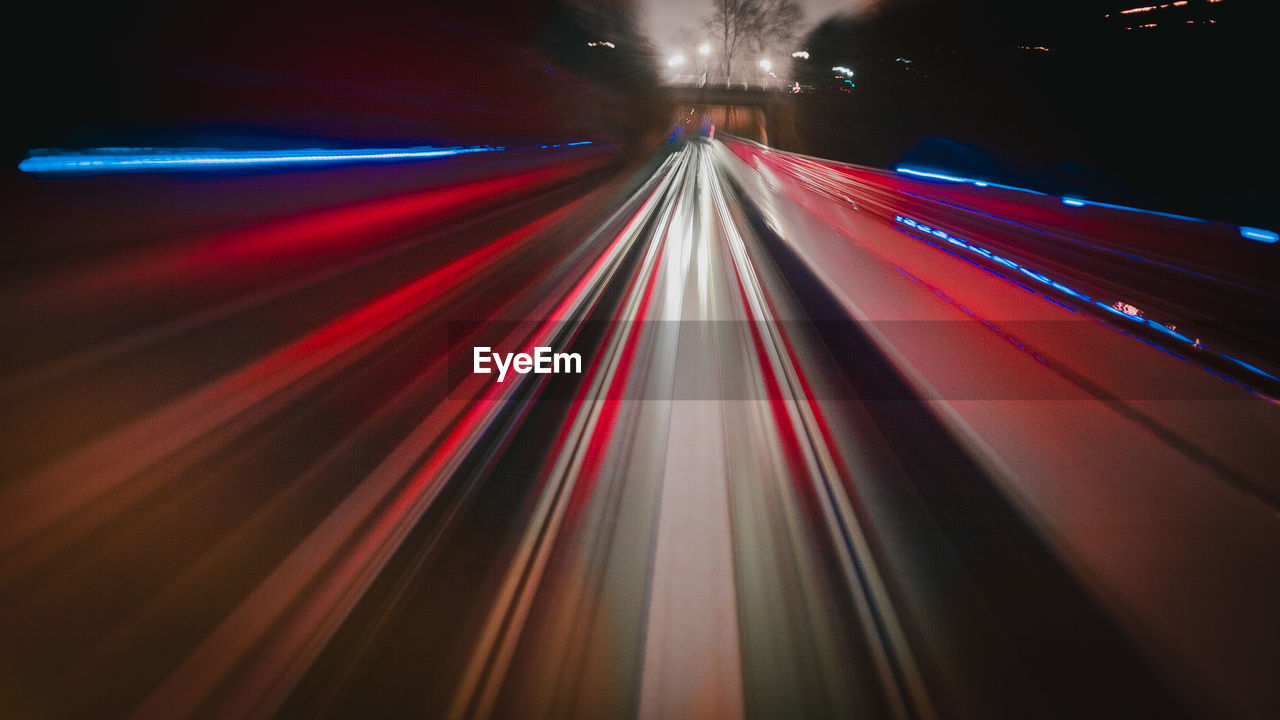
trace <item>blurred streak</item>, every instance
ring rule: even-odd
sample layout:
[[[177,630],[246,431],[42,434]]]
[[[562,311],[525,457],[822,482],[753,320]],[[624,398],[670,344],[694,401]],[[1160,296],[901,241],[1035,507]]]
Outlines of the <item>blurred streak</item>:
[[[174,717],[383,717],[411,711],[438,717],[1015,717],[1109,713],[1171,717],[1273,707],[1276,518],[1279,408],[1227,380],[1271,382],[1279,353],[1256,322],[1276,288],[1259,261],[1271,248],[1241,240],[1237,228],[1133,213],[959,179],[943,184],[795,155],[725,136],[672,141],[642,161],[619,161],[605,144],[459,156],[405,177],[400,163],[316,170],[300,192],[325,183],[379,188],[305,203],[282,191],[253,222],[213,211],[137,242],[33,262],[5,293],[4,329],[26,347],[0,384],[15,470],[0,482],[0,699],[28,715]],[[455,370],[477,345],[527,352],[539,346],[583,354],[582,374],[493,376]],[[95,215],[145,235],[145,194]],[[89,190],[138,178],[50,181],[71,212]],[[231,175],[179,190],[260,186]],[[1234,253],[1209,266],[1194,253],[1230,241]]]
[[[901,166],[896,169],[897,172],[923,178],[973,185],[977,187],[990,187],[1039,195],[1046,195],[1039,191],[980,180],[961,177],[910,167]],[[1092,206],[1145,214],[1196,223],[1207,223],[1211,221],[1188,216],[1082,199],[1075,197],[1062,197],[1062,203],[1074,207]],[[1242,233],[1249,228],[1240,227]]]
[[[176,374],[198,380],[192,369],[205,366],[204,358],[181,351],[186,344],[212,348],[213,367],[232,371],[234,364],[222,359],[251,356],[253,344],[199,340],[225,323],[252,337],[254,325],[236,319],[285,302],[297,294],[339,283],[339,299],[347,296],[342,278],[374,272],[374,278],[389,274],[376,267],[423,247],[442,261],[454,259],[467,244],[438,244],[432,249],[421,232],[521,206],[576,179],[606,169],[611,157],[601,153],[528,166],[474,181],[397,194],[340,207],[315,210],[245,228],[166,240],[150,247],[62,263],[45,272],[27,276],[3,289],[5,324],[27,340],[6,359],[6,373],[0,380],[0,397],[24,410],[10,457],[15,470],[46,460],[61,444],[124,421],[137,411],[133,404],[102,403],[68,422],[66,412],[83,404],[73,389],[105,387],[99,379],[119,376],[103,371],[154,357],[157,348],[177,348]],[[311,326],[291,318],[308,318],[314,311],[303,309],[272,321],[279,328]],[[163,371],[147,383],[170,388]],[[163,397],[145,386],[130,395]],[[368,282],[372,290],[387,281]]]
[[[220,714],[231,717],[278,705],[402,540],[465,457],[494,422],[499,411],[512,400],[525,376],[518,381],[481,386],[477,378],[457,390],[409,436],[413,443],[401,445],[390,458],[419,456],[434,444],[434,450],[388,504],[389,483],[410,469],[400,461],[381,466],[346,501],[294,551],[295,562],[286,561],[136,710],[134,717],[168,717],[193,711],[234,668],[245,684],[219,701]],[[481,256],[463,260],[422,281],[434,287],[456,286],[464,278],[506,252],[513,243],[524,242],[577,208],[570,206],[512,236],[485,247]],[[586,287],[580,286],[549,310],[553,318],[573,313],[595,291],[629,238],[624,230],[585,277]],[[283,601],[295,597],[316,579],[310,557],[335,557],[346,545],[357,550],[343,553],[343,564],[325,577],[325,588],[304,598],[311,612],[289,611]],[[553,342],[551,332],[563,332],[565,324],[548,322],[536,336],[527,341],[529,347]],[[256,647],[268,629],[274,630],[277,644],[264,648]],[[382,514],[358,536],[351,536],[377,508]],[[442,439],[429,437],[452,424],[452,428]],[[247,661],[254,663],[249,669],[234,667]],[[229,656],[227,647],[238,648]]]
[[[249,150],[185,149],[163,150],[148,148],[100,148],[96,150],[76,151],[36,150],[17,167],[23,172],[92,174],[109,172],[156,171],[187,169],[217,169],[362,162],[429,159],[481,152],[495,152],[509,149],[504,147],[461,147],[445,148],[415,147],[400,149],[337,150],[316,148],[301,150]]]
[[[382,333],[458,287],[463,280],[490,266],[554,222],[556,214],[449,264],[280,349],[240,371],[103,438],[16,486],[6,486],[1,497],[6,506],[27,508],[21,519],[10,521],[0,533],[0,548],[11,548],[91,503],[94,513],[113,513],[119,508],[95,500],[113,491],[129,478],[217,428],[260,413],[271,403],[285,402],[339,372],[360,357],[353,352],[370,353],[376,350]],[[131,503],[155,489],[139,489],[127,493]],[[57,546],[44,551],[56,552]]]
[[[824,640],[841,622],[824,603],[836,578],[804,551],[795,560],[770,559],[772,543],[785,541],[770,529],[743,530],[768,521],[740,504],[770,486],[790,495],[789,481],[807,489],[824,462],[836,473],[830,452],[812,444],[816,424],[797,431],[807,413],[790,393],[796,378],[780,379],[778,336],[747,333],[753,322],[733,323],[733,333],[713,332],[718,319],[755,317],[763,327],[774,321],[748,260],[711,148],[695,143],[676,150],[670,185],[633,277],[627,281],[611,328],[570,414],[571,422],[557,440],[539,503],[521,546],[530,548],[505,569],[507,591],[494,603],[484,636],[500,633],[506,640],[474,657],[451,714],[456,717],[506,716],[516,708],[535,715],[614,716],[631,702],[643,718],[695,713],[726,717],[794,704],[842,713],[852,707],[886,707],[880,693],[900,698],[892,664],[909,676],[900,637],[887,656],[879,642],[858,633],[850,648],[833,647]],[[818,666],[822,677],[832,681],[869,652],[867,643],[881,647],[879,674],[884,689],[860,675],[856,681],[871,697],[776,669],[779,656]],[[780,638],[757,637],[735,619],[737,600],[764,626],[786,626],[790,612],[777,593],[800,599],[815,630],[812,637],[784,632]],[[589,567],[628,586],[648,575],[648,607],[610,610],[612,594],[571,569]],[[686,400],[690,387],[746,381],[752,401]],[[893,615],[885,600],[863,597],[865,632],[876,637]],[[603,547],[600,535],[615,512],[633,543]],[[617,633],[626,639],[643,627],[643,637],[633,650],[613,651],[600,644]],[[601,623],[587,636],[565,614],[584,607]],[[862,593],[861,577],[874,572],[865,553],[845,579]],[[818,545],[837,541],[834,527],[820,526]],[[788,520],[804,528],[815,522],[790,507]],[[756,696],[737,669],[770,688]],[[753,455],[771,458],[759,467],[744,459]],[[917,686],[912,702],[917,711],[924,706]],[[503,599],[521,587],[518,604]],[[652,560],[636,566],[636,557],[651,554]],[[741,571],[760,580],[733,579]],[[658,400],[636,402],[636,394]]]
[[[1140,222],[1125,209],[1097,204],[1079,215],[1056,199],[952,177],[945,186],[729,140],[726,145],[740,161],[730,173],[785,257],[805,269],[795,276],[817,287],[827,311],[854,318],[871,354],[883,356],[1001,491],[1082,581],[1147,657],[1181,669],[1176,694],[1196,714],[1265,714],[1280,701],[1256,668],[1276,663],[1275,651],[1256,631],[1276,627],[1267,608],[1280,598],[1280,586],[1263,569],[1280,541],[1280,487],[1274,479],[1274,437],[1280,428],[1274,392],[1250,396],[1225,381],[1268,384],[1280,359],[1272,342],[1276,291],[1269,248],[1239,242],[1236,227],[1147,214]],[[1060,383],[1078,388],[1079,402],[1014,402],[955,395],[958,387],[1008,387],[1034,377],[1038,388]],[[955,340],[898,331],[902,321],[928,318],[955,330]],[[1218,388],[1210,395],[1147,401],[1136,388]],[[1124,680],[1134,712],[1149,712],[1152,699],[1135,690],[1142,681]],[[936,470],[952,484],[965,473],[956,465]],[[1140,311],[1085,298],[1124,297]],[[1199,337],[1232,354],[1201,353]],[[1001,613],[1018,613],[1017,607],[987,595]],[[1206,616],[1215,618],[1213,631],[1193,630]],[[953,249],[962,242],[975,255],[967,257]],[[1244,368],[1239,357],[1267,359]],[[865,361],[848,358],[845,367],[864,368]],[[1062,296],[1036,292],[1047,283]],[[1079,671],[1074,661],[1053,674]],[[1149,573],[1153,563],[1177,571]],[[925,499],[933,491],[914,483]],[[1040,674],[1041,690],[1054,684]]]
[[[1276,397],[1280,389],[1271,385],[1255,386],[1260,377],[1268,382],[1280,372],[1280,347],[1271,341],[1277,319],[1265,308],[1280,298],[1280,289],[1267,269],[1275,266],[1277,260],[1237,243],[1229,253],[1221,244],[1239,236],[1231,226],[1164,213],[1141,211],[1148,216],[1174,222],[1150,229],[1124,220],[1124,215],[1096,215],[1074,219],[1037,200],[1016,201],[999,193],[1006,190],[1047,197],[1025,189],[983,183],[977,191],[958,189],[944,193],[928,188],[914,189],[890,181],[884,173],[773,152],[771,165],[802,173],[809,185],[831,197],[847,200],[854,194],[890,220],[909,212],[932,213],[939,203],[949,212],[941,223],[969,223],[975,216],[1042,237],[1029,255],[1027,239],[999,240],[1004,253],[992,253],[998,246],[987,244],[983,258],[996,264],[995,272],[1015,272],[1014,283],[1029,277],[1041,284],[1044,273],[1026,274],[1015,257],[1029,258],[1042,270],[1056,269],[1088,276],[1051,286],[1071,298],[1111,297],[1161,309],[1162,321],[1148,339],[1180,353],[1195,347],[1188,359],[1254,387],[1266,397]],[[1132,208],[1072,199],[1071,206],[1129,213]],[[979,181],[924,172],[923,178],[973,185]],[[923,205],[904,204],[890,194],[903,194],[922,199]],[[1113,301],[1097,304],[1103,318],[1115,316],[1109,311]],[[899,167],[898,172],[918,176],[924,171]],[[1104,261],[1084,259],[1094,253],[1110,257]],[[974,230],[985,234],[990,226],[983,221]],[[1123,281],[1117,274],[1120,263],[1126,264]],[[947,234],[932,223],[927,232]]]
[[[959,246],[1011,269],[1015,270],[1045,286],[1051,287],[1073,299],[1092,304],[1103,310],[1132,322],[1144,324],[1159,332],[1205,353],[1209,353],[1245,368],[1254,374],[1273,381],[1278,380],[1275,376],[1226,354],[1218,352],[1194,339],[1179,332],[1171,326],[1137,314],[1118,310],[1110,304],[1094,300],[1088,296],[1056,281],[1047,276],[1032,270],[987,249],[949,234],[945,231],[932,228],[909,217],[897,215],[895,221],[929,236],[939,238],[953,245]],[[934,241],[914,236],[934,246],[941,247]],[[1276,399],[1249,387],[1263,398]]]
[[[1045,194],[1034,190],[956,176],[904,166],[899,166],[896,171],[905,174],[917,177],[971,185],[982,188],[989,187],[1041,195]],[[1062,203],[1072,207],[1083,207],[1090,206],[1145,214],[1196,223],[1207,223],[1211,221],[1187,216],[1083,199],[1068,196],[1062,198]],[[1245,226],[1238,226],[1241,236],[1266,243],[1276,243],[1280,236],[1272,231]]]
[[[369,249],[382,239],[416,225],[447,222],[549,187],[604,164],[605,157],[567,159],[527,171],[385,197],[345,206],[319,209],[253,226],[208,235],[171,240],[157,247],[42,278],[39,285],[19,292],[12,302],[42,307],[57,299],[87,302],[98,308],[130,291],[136,293],[184,283],[188,292],[215,282],[239,282],[288,262],[284,268],[293,272],[301,263],[331,259],[342,254]]]
[[[405,258],[431,270],[292,339],[283,337],[259,358],[74,446],[33,472],[5,479],[0,564],[4,588],[17,590],[2,607],[5,635],[17,648],[31,641],[10,619],[42,612],[29,604],[31,598],[78,584],[78,576],[59,569],[43,581],[36,580],[70,550],[80,555],[76,568],[104,561],[82,550],[97,532],[159,505],[156,520],[184,517],[171,498],[241,481],[233,476],[210,484],[206,474],[242,452],[292,408],[306,407],[316,392],[330,393],[399,354],[406,341],[430,340],[411,367],[410,383],[379,414],[408,402],[437,407],[382,470],[374,472],[290,555],[237,619],[228,619],[230,646],[216,639],[169,690],[156,690],[162,717],[205,701],[211,683],[232,670],[223,663],[233,645],[245,652],[269,630],[285,632],[284,618],[321,623],[303,608],[316,608],[331,625],[343,618],[330,605],[359,597],[349,583],[370,580],[379,556],[397,545],[388,535],[438,490],[430,472],[404,489],[402,508],[382,517],[379,531],[362,539],[351,534],[384,505],[422,455],[436,445],[448,460],[483,416],[466,416],[466,408],[501,407],[502,403],[480,398],[474,381],[446,400],[444,342],[421,334],[464,300],[480,311],[529,313],[533,299],[522,287],[552,287],[577,278],[564,272],[592,256],[592,244],[569,247],[547,239],[608,202],[615,179],[593,194],[584,194],[580,184],[609,162],[597,153],[534,169],[448,186],[303,215],[211,237],[171,241],[154,251],[121,255],[106,266],[91,261],[81,277],[50,288],[47,275],[28,286],[44,297],[16,289],[16,297],[31,307],[64,309],[81,303],[80,316],[99,317],[117,306],[137,325],[124,337],[7,379],[6,415],[15,416],[68,383],[67,372],[110,371],[110,358],[145,360],[157,344],[202,337],[223,322],[252,330],[256,316],[285,325],[277,313],[298,312],[313,292],[296,277],[318,267],[322,275],[309,284],[322,286],[336,276],[377,288],[406,273],[387,271],[387,261]],[[78,661],[66,671],[76,678],[103,658],[137,655],[136,636],[149,624],[171,622],[191,584],[218,583],[218,564],[228,559],[241,566],[254,564],[244,553],[263,524],[294,512],[274,501],[220,531],[212,548],[203,537],[193,545],[188,568],[175,578],[152,577],[149,600],[130,612],[118,631],[59,641],[60,629],[27,624],[53,651]],[[167,327],[147,327],[147,316],[119,302],[140,289],[153,299],[169,298],[186,315]],[[544,216],[504,236],[469,238],[484,209],[497,207],[498,218],[529,216],[531,208]],[[298,593],[315,580],[319,557],[347,559],[334,568],[337,595]],[[298,666],[300,647],[278,644],[260,660],[276,674]],[[256,281],[267,293],[236,297],[246,268],[271,270]],[[293,482],[277,483],[288,497],[327,462],[317,457],[318,466]],[[580,198],[547,212],[547,198],[564,197],[568,189]],[[156,542],[157,522],[148,519],[134,533]],[[127,538],[111,543],[125,559],[138,552]],[[447,230],[459,247],[441,247],[439,233]],[[91,643],[72,655],[65,644]],[[87,681],[100,695],[104,680]],[[156,594],[155,580],[172,583]],[[373,376],[370,391],[385,381]]]

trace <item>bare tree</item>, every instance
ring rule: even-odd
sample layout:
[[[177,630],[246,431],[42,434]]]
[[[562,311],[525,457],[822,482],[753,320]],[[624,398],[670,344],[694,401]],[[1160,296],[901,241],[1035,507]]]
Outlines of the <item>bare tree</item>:
[[[721,66],[727,85],[731,80],[735,60],[746,54],[761,53],[771,49],[786,50],[796,35],[802,14],[796,0],[712,0],[712,12],[706,21],[706,26],[720,44]]]

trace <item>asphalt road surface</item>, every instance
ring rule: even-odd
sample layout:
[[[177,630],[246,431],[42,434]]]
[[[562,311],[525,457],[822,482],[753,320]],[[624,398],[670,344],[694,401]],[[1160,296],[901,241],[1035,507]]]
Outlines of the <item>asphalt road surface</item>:
[[[0,487],[0,707],[13,717],[708,717],[1272,717],[1279,708],[1280,421],[1275,247],[1250,241],[1234,227],[1051,198],[1015,189],[842,166],[728,138],[671,143],[644,164],[623,163],[602,146],[543,148],[408,163],[256,173],[20,178],[0,304],[4,478]],[[582,373],[486,375],[470,371],[474,346],[512,353],[541,346],[582,356]]]

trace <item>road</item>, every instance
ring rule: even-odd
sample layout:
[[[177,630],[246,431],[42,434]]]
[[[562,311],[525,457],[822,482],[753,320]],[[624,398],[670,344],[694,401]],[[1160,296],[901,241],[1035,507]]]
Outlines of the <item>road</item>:
[[[1230,227],[973,183],[845,166],[731,139],[672,143],[646,162],[625,164],[601,146],[538,148],[405,163],[243,173],[24,178],[10,188],[15,204],[0,322],[11,342],[0,383],[6,464],[0,506],[0,704],[28,717],[890,717],[1271,716],[1279,706],[1280,607],[1280,475],[1275,250]],[[474,346],[510,353],[542,346],[582,355],[583,373],[486,375],[470,371]]]

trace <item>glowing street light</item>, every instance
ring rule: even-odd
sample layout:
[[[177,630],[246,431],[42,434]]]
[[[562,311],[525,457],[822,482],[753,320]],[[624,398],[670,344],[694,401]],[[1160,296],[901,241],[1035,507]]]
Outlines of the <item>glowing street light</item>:
[[[768,78],[773,76],[773,73],[771,72],[772,64],[768,59],[761,59],[758,66],[762,69],[764,76],[761,81],[761,89],[765,89],[769,82]]]
[[[810,55],[807,51],[801,51],[793,52],[791,56],[794,58],[805,59],[809,59]]]
[[[709,55],[711,51],[711,46],[705,42],[698,47],[698,52],[702,59],[702,73],[698,85],[703,88],[706,84],[709,72]]]
[[[676,67],[684,63],[684,57],[681,55],[675,55],[669,59],[667,63],[669,67]]]

